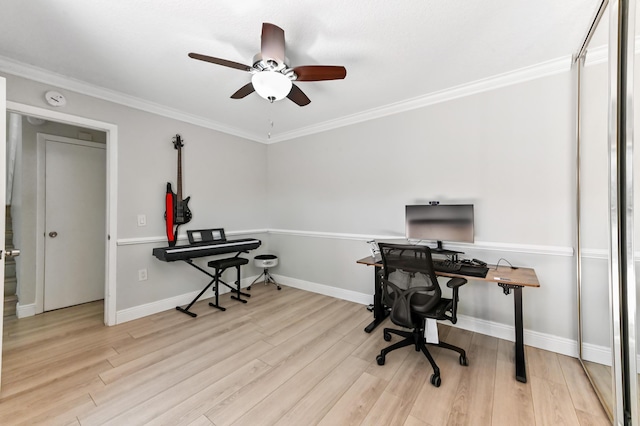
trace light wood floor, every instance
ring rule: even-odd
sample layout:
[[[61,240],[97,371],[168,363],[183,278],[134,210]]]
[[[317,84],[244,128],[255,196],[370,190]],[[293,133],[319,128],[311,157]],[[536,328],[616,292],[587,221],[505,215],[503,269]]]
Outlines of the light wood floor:
[[[441,369],[442,387],[436,388],[428,383],[432,370],[423,355],[408,347],[388,354],[385,366],[378,366],[374,359],[381,348],[389,344],[382,339],[382,326],[369,335],[362,330],[373,318],[364,306],[287,287],[281,291],[259,284],[252,287],[252,296],[246,306],[223,295],[221,304],[229,309],[224,313],[200,302],[192,309],[200,315],[194,319],[172,310],[113,327],[102,326],[102,303],[94,303],[18,320],[5,320],[0,425],[36,424],[59,425],[128,425],[151,424],[182,425],[430,425],[604,425],[609,423],[577,360],[527,346],[528,384],[522,384],[514,380],[513,343],[447,326],[440,326],[442,339],[467,349],[470,366],[460,367],[457,354],[436,348],[432,351]]]

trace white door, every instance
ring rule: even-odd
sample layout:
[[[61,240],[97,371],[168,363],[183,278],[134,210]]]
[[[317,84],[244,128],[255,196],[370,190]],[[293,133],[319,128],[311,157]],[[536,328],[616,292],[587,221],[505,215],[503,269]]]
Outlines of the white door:
[[[45,138],[45,226],[44,303],[44,310],[47,311],[97,300],[103,299],[105,294],[105,266],[106,158],[106,146],[102,144],[48,135],[39,135]]]
[[[5,199],[6,162],[6,80],[0,76],[0,199]],[[0,208],[0,232],[1,240],[0,247],[1,251],[0,262],[0,282],[4,283],[4,258],[5,244],[4,240],[5,228],[5,207]],[[3,330],[4,304],[4,290],[0,298],[0,326],[0,331]],[[2,347],[2,337],[4,333],[0,333],[0,383],[1,385]]]

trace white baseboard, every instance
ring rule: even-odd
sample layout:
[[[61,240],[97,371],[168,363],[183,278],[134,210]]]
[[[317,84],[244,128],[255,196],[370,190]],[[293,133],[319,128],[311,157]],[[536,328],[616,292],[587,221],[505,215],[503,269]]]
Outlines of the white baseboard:
[[[116,324],[119,324],[137,319],[157,313],[173,309],[177,306],[182,306],[187,305],[198,295],[201,290],[196,291],[157,301],[121,310],[116,312]],[[259,275],[241,279],[241,288],[247,288]],[[225,294],[231,290],[225,287],[220,289],[219,294]],[[213,297],[213,292],[208,292],[209,296],[200,298],[199,300],[205,300]]]
[[[583,346],[583,360],[589,361],[608,366],[612,366],[612,353],[610,347],[601,346],[590,344],[585,343]],[[636,362],[640,362],[640,355],[639,355]]]
[[[278,275],[274,275],[275,279],[281,284],[288,286],[366,305],[373,303],[373,296],[348,290]],[[524,330],[524,341],[526,345],[574,357],[578,357],[578,348],[577,341],[534,331]],[[458,322],[453,326],[490,336],[511,341],[515,341],[515,326],[484,320],[458,314]],[[592,353],[601,353],[602,351],[598,349]]]
[[[523,333],[524,340],[524,344],[530,346],[574,357],[578,357],[578,346],[577,341],[570,339],[525,329]],[[462,315],[458,315],[458,322],[453,326],[463,329],[510,341],[515,341],[515,326],[484,320]]]
[[[365,305],[372,303],[373,299],[371,295],[278,275],[273,275],[278,283],[287,286]],[[199,292],[200,290],[118,311],[116,315],[116,324],[123,323],[188,304]],[[575,340],[524,329],[524,344],[530,346],[573,357],[578,357],[578,344]],[[452,326],[509,341],[515,341],[515,327],[513,326],[462,315],[458,315],[458,323]],[[603,365],[612,366],[611,351],[609,347],[584,343],[583,348],[583,359]],[[36,315],[36,304],[22,305],[18,302],[16,306],[16,314],[19,319]],[[259,276],[254,276],[242,279],[241,287],[246,288]],[[221,289],[220,294],[228,293],[229,289]],[[212,296],[200,298],[206,300]],[[640,355],[637,362],[640,366]]]
[[[274,279],[280,284],[295,288],[320,294],[365,305],[373,304],[373,297],[374,296],[353,291],[307,281],[273,274]]]
[[[367,305],[373,302],[373,296],[339,288],[278,275],[273,275],[277,282],[284,285],[349,301]],[[573,357],[578,357],[578,344],[575,340],[524,329],[524,344],[526,345]],[[458,323],[452,326],[509,341],[515,341],[515,326],[485,320],[462,315],[458,315]],[[585,344],[583,348],[583,356],[585,360],[607,365],[611,365],[611,353],[609,348],[595,345]]]
[[[37,315],[36,314],[36,308],[35,304],[24,305],[20,305],[19,301],[16,305],[16,315],[18,319],[33,316]]]
[[[279,275],[274,275],[275,280],[282,285],[341,299],[364,305],[368,305],[373,302],[373,296],[371,295]],[[188,304],[200,291],[195,291],[189,293],[118,311],[116,315],[116,323],[118,324],[133,320]],[[571,339],[524,329],[524,344],[530,346],[573,357],[578,357],[578,346],[577,341]],[[485,320],[462,315],[458,315],[458,321],[455,327],[510,341],[515,341],[515,326]],[[590,344],[584,344],[583,359],[606,365],[611,365],[611,353],[608,348]],[[35,305],[17,306],[18,318],[35,315]],[[242,279],[241,287],[246,289],[258,276],[254,276]],[[229,289],[221,289],[221,294],[228,293]],[[212,296],[200,299],[205,300]]]

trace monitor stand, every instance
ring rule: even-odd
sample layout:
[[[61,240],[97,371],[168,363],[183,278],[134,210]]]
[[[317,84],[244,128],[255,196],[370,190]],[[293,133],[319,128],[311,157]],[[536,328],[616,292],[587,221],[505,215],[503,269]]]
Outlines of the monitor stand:
[[[432,253],[437,254],[448,256],[452,256],[452,260],[457,262],[458,258],[457,260],[459,254],[464,254],[464,252],[456,251],[445,249],[444,249],[442,245],[442,241],[437,241],[437,247],[431,249]]]

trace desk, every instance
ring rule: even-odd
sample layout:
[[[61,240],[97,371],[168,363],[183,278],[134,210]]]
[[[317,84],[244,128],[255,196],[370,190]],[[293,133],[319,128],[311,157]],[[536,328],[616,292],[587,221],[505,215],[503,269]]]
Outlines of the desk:
[[[535,271],[530,268],[524,268],[512,269],[508,266],[500,266],[496,269],[495,265],[487,265],[490,269],[485,278],[467,276],[453,273],[437,272],[437,276],[452,277],[460,277],[470,280],[493,282],[502,287],[504,295],[509,295],[513,289],[514,299],[515,346],[515,379],[526,384],[526,369],[523,338],[522,289],[526,287],[540,287]],[[375,267],[375,286],[373,310],[374,320],[364,330],[369,333],[389,315],[382,301],[382,286],[379,273],[383,266],[381,262],[377,262],[370,256],[357,261],[356,263]]]

